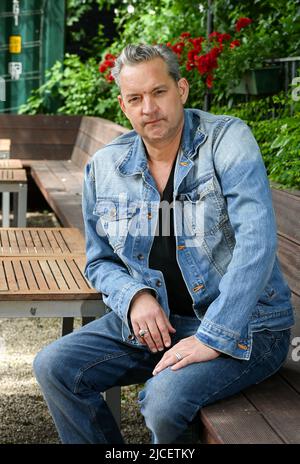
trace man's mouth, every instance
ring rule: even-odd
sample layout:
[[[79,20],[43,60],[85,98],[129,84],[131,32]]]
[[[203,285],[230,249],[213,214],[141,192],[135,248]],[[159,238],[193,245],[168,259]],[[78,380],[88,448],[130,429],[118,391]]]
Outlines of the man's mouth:
[[[149,121],[144,124],[146,125],[148,125],[151,124],[149,125],[154,124],[160,122],[162,119],[156,119],[158,120]]]

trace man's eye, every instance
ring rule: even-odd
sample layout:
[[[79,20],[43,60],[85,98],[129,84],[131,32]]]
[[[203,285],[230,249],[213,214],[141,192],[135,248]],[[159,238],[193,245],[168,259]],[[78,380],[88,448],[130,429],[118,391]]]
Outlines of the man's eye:
[[[158,90],[157,89],[156,94],[161,94],[165,93],[165,90],[164,90],[160,89],[162,90]]]
[[[138,97],[132,97],[134,98],[129,99],[129,103],[134,103],[134,102],[138,101]]]

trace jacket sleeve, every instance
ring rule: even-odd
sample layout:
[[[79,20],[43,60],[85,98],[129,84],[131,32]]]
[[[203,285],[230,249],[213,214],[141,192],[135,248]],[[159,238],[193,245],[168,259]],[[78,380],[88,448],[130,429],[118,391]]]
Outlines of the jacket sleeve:
[[[229,218],[234,231],[236,241],[231,261],[219,284],[219,295],[209,307],[195,336],[206,345],[239,359],[249,359],[252,347],[252,338],[250,330],[250,321],[251,315],[270,277],[275,262],[277,241],[275,216],[272,205],[271,192],[265,168],[259,148],[248,126],[236,117],[226,124],[216,141],[213,154],[216,172],[226,201]]]
[[[94,215],[94,211],[96,200],[95,177],[93,171],[93,162],[86,164],[83,188],[83,200],[82,204],[85,229],[86,247],[86,258],[85,275],[95,289],[102,293],[102,297],[105,304],[110,308],[116,312],[119,317],[123,320],[129,329],[128,313],[131,301],[138,291],[148,289],[153,292],[153,289],[144,285],[136,280],[129,274],[128,269],[113,250],[109,243],[98,216]]]

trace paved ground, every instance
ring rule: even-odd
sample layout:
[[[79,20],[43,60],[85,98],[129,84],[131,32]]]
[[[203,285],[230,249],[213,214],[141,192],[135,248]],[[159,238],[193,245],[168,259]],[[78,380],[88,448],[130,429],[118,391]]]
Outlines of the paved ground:
[[[32,362],[36,353],[44,346],[60,336],[61,328],[61,319],[30,319],[0,319],[0,444],[47,443],[59,443],[58,437],[47,409],[32,372]],[[122,418],[121,431],[126,443],[149,443],[149,434],[137,406],[137,392],[142,386],[122,387]],[[37,226],[53,226],[58,225],[50,214],[45,213],[41,215],[37,214],[30,216],[28,225]],[[75,328],[80,326],[80,319],[75,319]]]

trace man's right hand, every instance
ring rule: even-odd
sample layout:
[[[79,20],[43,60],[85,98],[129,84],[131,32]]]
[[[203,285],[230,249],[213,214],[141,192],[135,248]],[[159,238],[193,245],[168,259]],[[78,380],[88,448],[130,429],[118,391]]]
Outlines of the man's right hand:
[[[152,352],[163,351],[167,346],[167,348],[171,346],[171,339],[169,333],[175,333],[176,329],[170,323],[162,308],[153,295],[150,292],[146,291],[137,294],[134,298],[131,304],[129,315],[134,333],[141,344],[147,345]],[[139,332],[142,329],[148,332],[142,337],[140,337]]]

